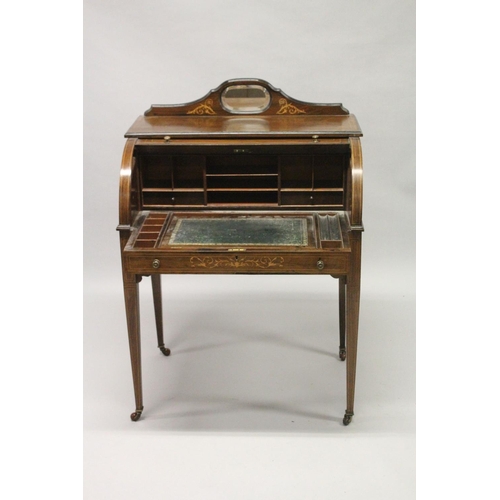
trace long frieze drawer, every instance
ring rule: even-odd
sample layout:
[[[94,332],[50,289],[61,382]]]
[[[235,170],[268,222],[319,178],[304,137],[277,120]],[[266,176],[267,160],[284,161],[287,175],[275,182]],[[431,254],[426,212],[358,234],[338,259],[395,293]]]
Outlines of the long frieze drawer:
[[[138,255],[134,252],[125,255],[127,267],[130,271],[138,274],[165,273],[185,273],[232,274],[236,273],[303,274],[346,274],[349,270],[349,252],[317,252],[311,254],[299,253],[292,254],[280,253],[223,252],[219,253],[176,254],[153,251],[147,255]]]

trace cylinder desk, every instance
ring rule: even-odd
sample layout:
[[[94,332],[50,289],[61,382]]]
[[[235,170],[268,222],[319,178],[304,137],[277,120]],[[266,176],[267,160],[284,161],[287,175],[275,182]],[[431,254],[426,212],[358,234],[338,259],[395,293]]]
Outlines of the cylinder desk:
[[[160,279],[162,274],[292,274],[331,275],[339,282],[339,360],[346,363],[346,409],[343,422],[347,426],[353,418],[359,317],[362,216],[362,176],[361,131],[355,116],[340,104],[319,104],[295,100],[261,79],[227,80],[199,100],[179,105],[153,105],[135,121],[127,132],[121,167],[119,190],[119,226],[125,304],[136,408],[130,418],[137,422],[143,411],[138,286],[143,276],[151,276],[159,350],[167,357],[171,351],[164,345]]]

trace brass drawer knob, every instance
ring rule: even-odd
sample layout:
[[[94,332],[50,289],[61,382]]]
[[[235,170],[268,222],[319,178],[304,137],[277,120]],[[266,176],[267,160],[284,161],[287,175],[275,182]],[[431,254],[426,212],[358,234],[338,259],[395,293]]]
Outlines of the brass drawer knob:
[[[312,135],[313,142],[318,143],[319,141],[319,135]]]
[[[317,262],[317,267],[319,270],[323,270],[325,266],[324,262],[320,259]]]
[[[154,259],[152,263],[152,267],[156,269],[158,269],[160,266],[160,260],[158,259]]]

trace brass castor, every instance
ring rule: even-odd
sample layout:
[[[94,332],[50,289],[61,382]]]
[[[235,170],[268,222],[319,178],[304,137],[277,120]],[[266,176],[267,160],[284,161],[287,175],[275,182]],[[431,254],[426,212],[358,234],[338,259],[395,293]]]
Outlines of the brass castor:
[[[131,420],[134,421],[134,422],[139,420],[142,414],[142,412],[143,408],[139,409],[141,410],[137,410],[130,415]]]
[[[346,412],[343,419],[343,424],[347,426],[348,425],[351,423],[353,415],[353,413],[350,413]]]
[[[346,349],[344,348],[340,348],[339,353],[339,357],[341,361],[345,361],[346,357]]]
[[[164,345],[160,346],[159,347],[160,351],[166,356],[169,356],[171,353],[170,349],[165,347]]]

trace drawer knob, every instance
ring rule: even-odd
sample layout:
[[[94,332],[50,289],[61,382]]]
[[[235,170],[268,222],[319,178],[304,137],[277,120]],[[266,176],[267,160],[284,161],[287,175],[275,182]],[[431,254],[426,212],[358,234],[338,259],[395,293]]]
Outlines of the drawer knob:
[[[323,270],[325,266],[324,262],[320,259],[317,262],[317,267],[319,270]]]
[[[319,141],[319,135],[314,135],[312,136],[313,142],[318,143]]]
[[[158,259],[154,259],[152,263],[152,267],[156,269],[158,269],[160,266],[160,260]]]

